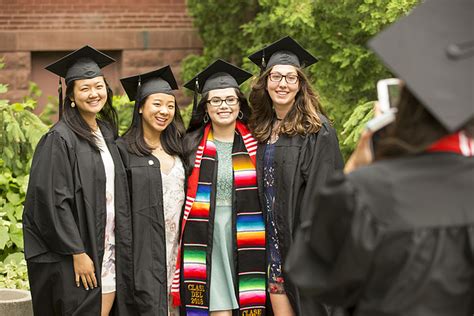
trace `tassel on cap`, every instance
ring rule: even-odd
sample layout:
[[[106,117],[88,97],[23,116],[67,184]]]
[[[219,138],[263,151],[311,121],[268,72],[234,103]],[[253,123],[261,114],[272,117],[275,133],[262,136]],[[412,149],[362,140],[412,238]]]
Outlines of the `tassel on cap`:
[[[58,94],[58,107],[59,107],[58,111],[59,115],[59,119],[61,119],[63,112],[63,99],[62,86],[61,77],[59,77]]]
[[[260,70],[260,75],[265,71],[266,67],[265,54],[265,50],[263,50],[262,55],[261,65]]]
[[[141,88],[141,76],[139,76],[138,81],[136,93],[135,98],[135,106],[139,106],[140,102]]]
[[[199,79],[200,78],[196,77],[195,84],[194,92],[193,93],[193,115],[197,110],[197,99],[199,88]]]

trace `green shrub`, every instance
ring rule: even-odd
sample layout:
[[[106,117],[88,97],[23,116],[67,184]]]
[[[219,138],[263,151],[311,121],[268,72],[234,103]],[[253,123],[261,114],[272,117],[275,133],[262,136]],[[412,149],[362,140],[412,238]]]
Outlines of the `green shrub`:
[[[9,104],[9,100],[0,99],[0,146],[3,152],[0,163],[0,287],[28,288],[26,268],[23,252],[23,238],[21,221],[31,162],[35,147],[41,137],[48,129],[48,125],[41,121],[39,117],[31,111],[37,106],[34,97],[39,95],[34,85],[30,85],[30,92],[23,102]],[[6,85],[0,83],[0,93],[4,93],[8,90]],[[0,69],[4,66],[0,61]]]
[[[24,258],[23,253],[19,252],[10,255],[2,262],[0,262],[0,288],[29,289],[28,277],[27,270],[26,261]]]

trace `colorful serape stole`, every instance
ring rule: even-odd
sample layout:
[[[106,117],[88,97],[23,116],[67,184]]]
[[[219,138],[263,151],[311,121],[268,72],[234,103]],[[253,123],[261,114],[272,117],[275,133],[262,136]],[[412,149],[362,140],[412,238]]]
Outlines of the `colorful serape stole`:
[[[214,171],[216,167],[216,148],[210,124],[205,129],[203,138],[198,148],[193,171],[188,181],[188,188],[187,197],[181,232],[180,250],[178,255],[177,270],[173,281],[172,292],[175,305],[180,305],[180,299],[184,300],[186,316],[209,315],[209,279],[211,263],[207,261],[210,256],[211,248],[209,244],[209,228],[211,197],[211,190],[215,181],[214,176]],[[237,274],[238,289],[239,315],[265,315],[266,294],[265,253],[265,227],[262,212],[259,205],[255,163],[257,143],[248,130],[241,122],[237,121],[236,126],[237,133],[235,137],[232,152],[232,162],[234,178],[235,200],[234,211],[236,215],[235,225],[237,254]],[[180,275],[183,279],[180,285]],[[183,270],[181,275],[181,261]]]

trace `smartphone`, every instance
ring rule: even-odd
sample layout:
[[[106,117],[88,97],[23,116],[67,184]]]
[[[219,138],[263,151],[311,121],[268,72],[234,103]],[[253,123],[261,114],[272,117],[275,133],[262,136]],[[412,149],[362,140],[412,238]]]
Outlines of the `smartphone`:
[[[397,78],[390,78],[377,81],[378,105],[378,109],[381,113],[375,117],[367,123],[366,128],[373,132],[375,132],[383,128],[391,123],[395,120],[395,115],[397,111],[397,105],[399,101],[401,88],[401,80]]]
[[[392,108],[396,108],[400,98],[401,86],[402,81],[397,78],[388,78],[390,79],[385,79],[377,81],[377,90],[380,112],[384,113],[388,111]]]
[[[381,113],[365,124],[367,129],[373,132],[371,143],[372,153],[375,154],[378,142],[384,135],[386,127],[393,122],[394,122],[397,110],[397,105],[399,101],[402,81],[397,78],[390,78],[377,81],[378,104],[378,108]]]

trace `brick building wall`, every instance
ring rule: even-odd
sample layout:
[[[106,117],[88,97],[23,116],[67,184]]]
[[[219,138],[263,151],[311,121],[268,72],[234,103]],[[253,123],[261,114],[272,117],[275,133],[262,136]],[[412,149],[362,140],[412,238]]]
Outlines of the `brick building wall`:
[[[184,57],[191,53],[199,53],[201,49],[201,42],[196,31],[193,27],[191,18],[187,13],[185,0],[107,0],[84,2],[65,0],[0,0],[0,57],[4,57],[5,67],[0,72],[0,82],[9,84],[9,93],[0,97],[16,101],[20,100],[27,92],[29,81],[35,81],[43,92],[44,96],[40,101],[39,111],[49,95],[55,96],[57,89],[57,77],[42,69],[48,64],[74,50],[88,44],[111,55],[117,62],[105,68],[104,72],[115,93],[123,93],[118,78],[154,69],[170,63],[181,85],[179,64]],[[180,104],[189,102],[181,91],[177,96]]]

